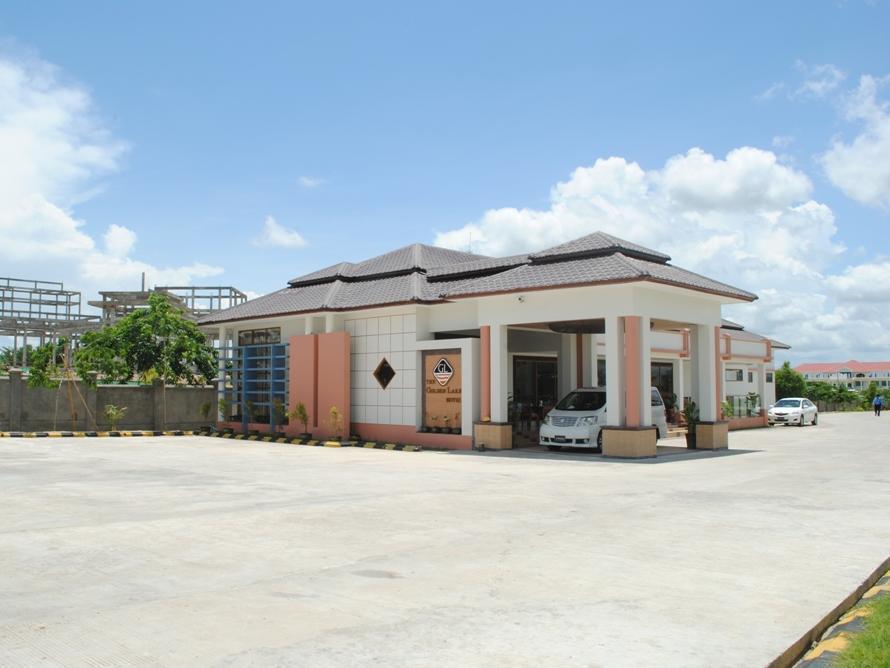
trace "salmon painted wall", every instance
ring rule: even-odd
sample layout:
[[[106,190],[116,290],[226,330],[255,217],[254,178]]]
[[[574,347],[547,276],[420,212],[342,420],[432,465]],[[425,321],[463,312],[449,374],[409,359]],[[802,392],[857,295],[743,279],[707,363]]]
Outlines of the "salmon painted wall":
[[[310,432],[314,431],[318,423],[317,378],[317,337],[313,335],[298,335],[290,338],[289,349],[289,411],[293,410],[298,403],[302,402],[305,406],[309,415],[308,428]],[[291,420],[289,432],[298,427],[298,431],[302,431],[303,426]]]
[[[342,437],[350,437],[350,335],[344,331],[317,335],[317,363],[318,421],[315,436],[328,437],[336,435],[330,416],[331,407],[336,406],[340,413],[342,424]]]

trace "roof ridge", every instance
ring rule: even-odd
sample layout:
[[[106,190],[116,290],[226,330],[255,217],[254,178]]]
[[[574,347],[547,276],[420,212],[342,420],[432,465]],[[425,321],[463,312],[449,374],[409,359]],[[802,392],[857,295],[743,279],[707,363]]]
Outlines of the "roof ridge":
[[[635,263],[639,259],[626,256],[623,252],[615,252],[612,256],[627,265],[641,277],[651,277],[652,275],[649,271],[636,265]]]
[[[341,288],[344,282],[335,278],[325,295],[322,301],[321,309],[326,309],[330,307]]]

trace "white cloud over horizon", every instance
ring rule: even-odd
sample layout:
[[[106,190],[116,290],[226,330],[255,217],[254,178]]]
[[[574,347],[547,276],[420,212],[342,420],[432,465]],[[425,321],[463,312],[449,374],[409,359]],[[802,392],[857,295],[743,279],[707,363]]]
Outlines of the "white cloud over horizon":
[[[758,293],[760,299],[753,304],[726,308],[726,315],[744,323],[750,329],[782,340],[793,346],[792,357],[810,359],[868,353],[890,347],[890,291],[876,292],[871,300],[850,299],[882,276],[890,286],[890,264],[874,262],[852,264],[839,275],[831,270],[846,257],[844,247],[838,242],[835,215],[829,206],[812,198],[813,184],[804,172],[782,163],[772,151],[741,146],[720,159],[697,147],[668,159],[660,168],[648,170],[622,157],[605,158],[574,170],[568,179],[552,187],[549,207],[542,209],[503,208],[486,211],[478,221],[437,235],[435,244],[466,250],[471,240],[474,253],[502,255],[538,250],[599,230],[672,254],[674,264]]]
[[[846,143],[840,139],[834,140],[828,151],[821,156],[820,161],[830,181],[849,197],[864,204],[890,211],[890,114],[887,103],[878,100],[878,90],[889,81],[890,77],[878,78],[864,74],[857,87],[843,99],[843,111],[847,120],[861,125],[861,131],[851,142]]]
[[[84,302],[100,289],[137,289],[144,271],[150,284],[189,283],[195,278],[218,275],[223,269],[198,262],[178,267],[158,267],[131,257],[137,241],[137,232],[122,225],[110,225],[99,242],[74,214],[74,207],[101,190],[100,179],[117,171],[128,146],[111,135],[96,110],[90,94],[84,87],[66,80],[61,70],[33,56],[0,54],[0,258],[4,274],[20,278],[63,281],[67,286],[84,292]]]
[[[259,236],[253,239],[251,243],[256,246],[265,247],[292,248],[300,248],[306,246],[307,242],[304,238],[298,231],[286,227],[277,222],[275,218],[271,216],[267,216],[264,222],[263,228]]]

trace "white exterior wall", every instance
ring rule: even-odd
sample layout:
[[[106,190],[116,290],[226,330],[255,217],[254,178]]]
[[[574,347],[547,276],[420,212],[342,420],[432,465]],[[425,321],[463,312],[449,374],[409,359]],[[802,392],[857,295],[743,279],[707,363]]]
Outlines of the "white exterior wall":
[[[344,329],[350,334],[351,348],[351,418],[353,422],[373,424],[416,425],[416,410],[418,403],[419,386],[417,382],[416,317],[414,313],[345,319]],[[382,389],[372,374],[384,357],[395,370],[395,376],[386,389]]]

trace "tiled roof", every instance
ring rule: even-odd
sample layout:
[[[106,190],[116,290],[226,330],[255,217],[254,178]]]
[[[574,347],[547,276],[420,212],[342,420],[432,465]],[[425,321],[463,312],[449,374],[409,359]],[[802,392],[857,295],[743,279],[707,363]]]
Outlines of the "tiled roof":
[[[674,266],[638,259],[618,252],[608,255],[542,264],[527,264],[490,276],[469,281],[445,293],[445,297],[469,296],[577,285],[648,280],[709,292],[746,300],[755,300],[756,296],[747,292]]]
[[[416,270],[428,271],[434,268],[471,261],[487,260],[491,258],[470,253],[421,244],[413,244],[358,263],[343,262],[291,280],[288,285],[294,286],[310,284],[332,280],[338,278],[345,280],[406,273]]]
[[[837,373],[841,371],[849,371],[853,373],[884,372],[890,372],[890,361],[868,362],[861,362],[854,360],[844,362],[812,363],[804,363],[793,368],[800,373]]]
[[[722,319],[721,330],[735,340],[760,342],[768,340],[773,348],[784,349],[791,349],[790,345],[781,342],[759,334],[745,330],[744,326],[728,319]]]
[[[450,280],[456,276],[469,276],[494,273],[496,269],[504,269],[525,264],[529,261],[529,255],[524,254],[497,258],[485,258],[464,262],[445,265],[427,271],[427,277],[431,280]]]
[[[299,313],[349,310],[404,303],[436,303],[452,298],[533,289],[542,289],[627,281],[653,281],[744,300],[756,300],[756,295],[668,264],[669,256],[603,233],[596,233],[534,254],[495,258],[421,244],[415,244],[357,263],[339,263],[292,280],[287,288],[199,319],[200,325]]]
[[[561,258],[606,255],[618,251],[626,255],[658,262],[670,262],[670,256],[602,232],[596,232],[585,236],[530,255],[531,261],[537,261]]]

